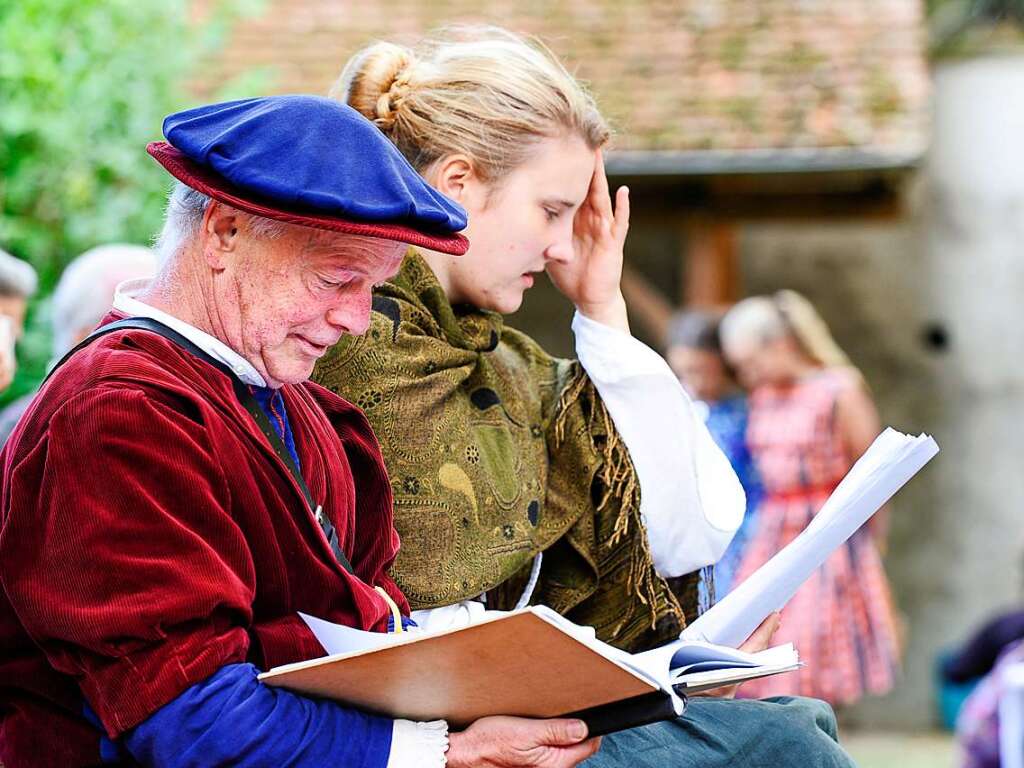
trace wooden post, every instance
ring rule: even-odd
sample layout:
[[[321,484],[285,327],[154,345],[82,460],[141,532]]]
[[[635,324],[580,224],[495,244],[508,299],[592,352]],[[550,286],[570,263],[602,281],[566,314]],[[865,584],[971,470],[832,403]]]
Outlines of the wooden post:
[[[659,349],[666,335],[671,317],[676,308],[664,290],[656,286],[629,265],[624,265],[621,281],[621,286],[628,308],[631,322],[645,331],[647,336],[654,340]]]
[[[735,303],[739,297],[739,276],[737,232],[735,222],[703,218],[690,220],[683,225],[683,252],[685,280],[680,298],[684,306],[695,308],[718,307]]]

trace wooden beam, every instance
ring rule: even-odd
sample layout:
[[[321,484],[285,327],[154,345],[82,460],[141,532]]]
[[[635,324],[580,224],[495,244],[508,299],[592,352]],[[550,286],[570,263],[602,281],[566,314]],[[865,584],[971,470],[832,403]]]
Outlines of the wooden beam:
[[[732,304],[739,298],[738,240],[736,224],[732,221],[707,218],[694,218],[684,224],[684,254],[686,278],[681,297],[684,306],[698,308],[709,308]]]
[[[676,308],[664,292],[636,270],[628,265],[624,265],[621,283],[623,294],[626,301],[631,323],[634,323],[643,330],[644,334],[655,340],[659,348],[663,344],[671,317]]]

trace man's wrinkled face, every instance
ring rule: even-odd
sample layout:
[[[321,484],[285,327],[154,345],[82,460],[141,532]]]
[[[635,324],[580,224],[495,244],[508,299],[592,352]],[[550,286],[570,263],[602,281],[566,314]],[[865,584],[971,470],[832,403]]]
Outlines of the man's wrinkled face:
[[[237,237],[235,251],[218,281],[220,286],[217,306],[233,306],[234,320],[222,324],[231,338],[228,344],[253,364],[271,387],[299,383],[308,379],[317,360],[345,334],[361,335],[368,328],[373,288],[396,274],[407,246],[391,241],[290,226],[275,240],[254,235],[243,218]]]

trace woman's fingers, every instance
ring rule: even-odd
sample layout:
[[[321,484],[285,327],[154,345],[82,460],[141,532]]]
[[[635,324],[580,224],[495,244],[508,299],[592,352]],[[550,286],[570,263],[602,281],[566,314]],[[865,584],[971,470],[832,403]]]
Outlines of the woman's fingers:
[[[612,230],[612,234],[620,248],[624,243],[629,227],[630,209],[629,188],[625,186],[618,188],[616,195],[616,200]]]
[[[610,193],[603,160],[603,154],[601,150],[597,150],[596,155],[594,172],[590,187],[589,202],[600,215],[610,222],[613,217],[611,206]]]
[[[769,645],[781,622],[781,616],[777,611],[768,617],[740,647],[740,650],[753,653],[766,649]]]

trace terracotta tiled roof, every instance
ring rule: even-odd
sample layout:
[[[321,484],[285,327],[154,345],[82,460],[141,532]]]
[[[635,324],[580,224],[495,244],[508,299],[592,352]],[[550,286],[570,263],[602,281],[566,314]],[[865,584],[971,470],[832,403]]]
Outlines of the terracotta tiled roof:
[[[772,149],[844,147],[913,154],[925,146],[928,87],[923,11],[918,0],[477,0],[269,0],[260,16],[238,23],[220,60],[208,72],[209,79],[232,76],[254,66],[271,66],[275,90],[325,92],[350,54],[369,41],[381,38],[409,42],[422,32],[450,22],[489,22],[543,38],[593,89],[602,108],[617,124],[619,149],[647,151]]]

